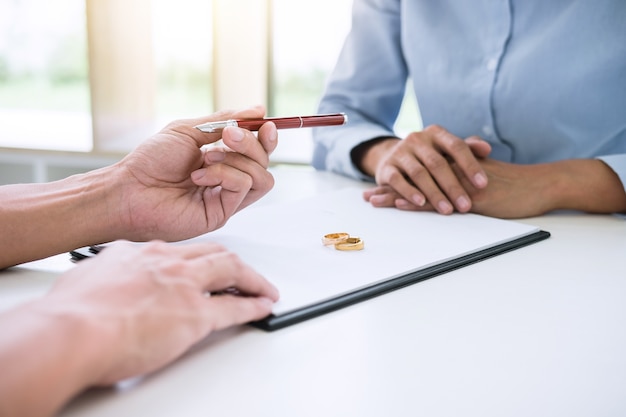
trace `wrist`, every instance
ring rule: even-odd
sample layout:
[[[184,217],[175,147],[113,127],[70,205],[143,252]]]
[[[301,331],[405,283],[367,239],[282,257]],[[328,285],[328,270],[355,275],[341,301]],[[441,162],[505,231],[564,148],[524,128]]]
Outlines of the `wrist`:
[[[81,180],[88,195],[86,205],[91,213],[84,228],[90,237],[82,246],[109,242],[114,240],[127,238],[128,232],[132,228],[132,223],[128,205],[129,187],[129,176],[122,162],[86,173]]]
[[[63,296],[64,292],[62,291],[57,295],[53,293],[36,301],[31,310],[51,334],[49,338],[54,342],[59,342],[55,346],[59,348],[58,357],[66,357],[62,364],[72,378],[73,384],[78,390],[92,386],[109,384],[115,382],[106,379],[111,365],[116,359],[116,349],[124,344],[119,342],[123,337],[124,330],[120,325],[123,321],[112,319],[102,315],[87,301],[83,302]],[[71,341],[71,349],[68,349],[69,341]],[[73,352],[81,352],[74,356]]]
[[[121,238],[126,229],[123,220],[124,207],[122,203],[124,198],[125,186],[123,179],[122,168],[119,163],[70,177],[56,183],[60,196],[67,196],[53,201],[57,204],[62,204],[64,212],[53,217],[63,229],[64,241],[69,243],[71,247],[62,250],[108,242]],[[54,235],[55,241],[58,241],[58,235]]]
[[[393,137],[383,137],[369,140],[358,145],[352,150],[350,155],[353,163],[361,172],[371,177],[375,177],[376,172],[378,165],[384,156],[391,148],[395,146],[400,139]]]
[[[3,225],[3,232],[0,236],[0,268],[38,259],[64,252],[82,246],[109,241],[115,235],[116,227],[115,205],[113,196],[118,192],[114,173],[109,167],[83,174],[75,175],[58,181],[40,184],[22,184],[5,186],[0,189],[0,200],[4,203],[0,209],[0,215]]]

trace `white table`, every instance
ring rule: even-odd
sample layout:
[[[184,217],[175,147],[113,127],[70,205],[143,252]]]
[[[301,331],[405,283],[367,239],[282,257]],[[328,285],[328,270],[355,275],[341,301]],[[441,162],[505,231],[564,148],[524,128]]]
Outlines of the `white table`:
[[[126,416],[444,416],[625,416],[626,408],[626,220],[614,216],[561,213],[523,220],[552,233],[549,239],[343,309],[270,333],[244,326],[213,334],[182,358],[156,374],[109,389],[91,390],[70,403],[60,414],[67,417]],[[62,255],[0,273],[0,309],[45,292],[60,271],[71,267],[68,256]],[[260,204],[296,199],[359,183],[327,173],[317,173],[308,168],[275,167],[276,187]]]

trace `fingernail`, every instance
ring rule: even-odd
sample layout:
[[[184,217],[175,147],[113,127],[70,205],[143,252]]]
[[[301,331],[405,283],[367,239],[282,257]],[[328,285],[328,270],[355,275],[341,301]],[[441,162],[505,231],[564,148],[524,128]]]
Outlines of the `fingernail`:
[[[412,200],[416,205],[421,207],[422,206],[425,204],[425,199],[422,195],[418,194],[414,194],[416,195],[413,195]]]
[[[278,140],[278,132],[276,127],[274,125],[273,131],[269,136],[269,140],[272,142],[274,142]]]
[[[456,204],[459,211],[464,211],[462,212],[469,210],[470,206],[470,202],[465,196],[461,196],[456,200]]]
[[[479,173],[474,176],[474,182],[476,186],[481,188],[487,185],[487,179],[485,175],[481,173]]]
[[[221,151],[211,151],[205,153],[205,159],[208,163],[213,162],[220,162],[224,160],[226,155],[225,152]]]
[[[237,142],[242,141],[244,137],[244,133],[243,129],[235,127],[228,127],[224,129],[225,133],[227,131],[230,136],[230,139]]]
[[[446,201],[440,201],[437,205],[438,208],[440,212],[446,214],[452,212],[453,209],[451,205]]]

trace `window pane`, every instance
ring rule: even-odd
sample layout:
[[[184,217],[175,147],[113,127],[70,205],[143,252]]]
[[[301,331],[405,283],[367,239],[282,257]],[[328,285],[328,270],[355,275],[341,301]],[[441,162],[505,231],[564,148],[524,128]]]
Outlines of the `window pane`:
[[[351,0],[318,0],[314,2],[301,2],[289,0],[273,0],[273,69],[272,114],[281,115],[314,114],[327,77],[333,67],[350,27]]]
[[[65,150],[87,151],[91,149],[91,126],[86,45],[85,0],[58,0],[47,2],[36,0],[2,0],[2,12],[0,16],[0,146]]]
[[[273,0],[273,83],[270,113],[275,116],[305,114],[313,114],[316,110],[328,76],[334,65],[351,25],[351,0],[320,0],[313,2],[296,2],[288,0]],[[308,129],[298,131],[289,131],[281,132],[281,143],[272,158],[287,161],[309,163],[312,151],[312,143]],[[403,136],[411,131],[420,130],[422,126],[419,112],[410,81],[407,86],[407,92],[396,123],[396,134]]]
[[[303,115],[315,113],[328,76],[334,65],[350,27],[352,0],[319,0],[312,2],[306,2],[287,0],[273,0],[273,59],[270,115],[277,116]],[[308,163],[312,152],[312,143],[309,129],[280,131],[281,142],[273,155],[274,160]]]
[[[157,69],[156,104],[156,114],[160,124],[164,124],[178,118],[186,118],[205,115],[213,112],[212,97],[212,52],[213,48],[212,33],[212,0],[153,0],[153,35],[154,53]]]

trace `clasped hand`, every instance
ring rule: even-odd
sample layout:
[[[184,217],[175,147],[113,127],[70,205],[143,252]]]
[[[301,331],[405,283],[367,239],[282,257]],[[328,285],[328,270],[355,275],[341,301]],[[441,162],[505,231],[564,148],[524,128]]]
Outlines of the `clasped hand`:
[[[534,172],[533,167],[501,162],[488,158],[492,148],[487,142],[476,136],[461,139],[439,126],[429,126],[422,131],[412,133],[403,140],[389,139],[372,147],[379,146],[378,150],[369,150],[380,155],[370,169],[374,172],[377,186],[364,192],[365,200],[378,207],[394,207],[405,210],[436,211],[443,214],[455,212],[471,212],[505,218],[522,217],[541,214],[549,209],[540,197],[540,188],[530,179]]]

